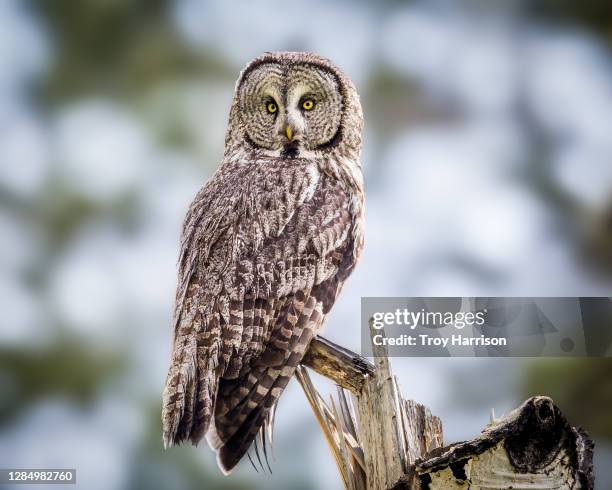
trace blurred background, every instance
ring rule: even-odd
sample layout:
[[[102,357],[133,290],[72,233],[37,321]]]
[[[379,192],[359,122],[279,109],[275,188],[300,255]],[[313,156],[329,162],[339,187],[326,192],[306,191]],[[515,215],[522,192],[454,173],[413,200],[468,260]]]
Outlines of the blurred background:
[[[161,394],[170,353],[171,317],[180,226],[189,202],[220,161],[231,96],[239,71],[252,57],[269,50],[313,50],[332,59],[354,79],[362,97],[366,122],[364,164],[367,192],[367,235],[365,255],[331,316],[326,337],[358,351],[360,296],[611,296],[612,286],[612,3],[603,0],[467,1],[235,1],[3,0],[0,7],[0,467],[75,467],[81,489],[336,489],[342,486],[322,436],[298,385],[293,381],[279,403],[273,476],[258,474],[244,461],[232,477],[222,477],[206,445],[162,450],[160,430]],[[612,360],[394,359],[405,396],[426,404],[443,419],[447,442],[474,437],[488,421],[491,407],[500,416],[534,393],[551,395],[574,425],[584,425],[596,442],[597,489],[612,488]],[[317,376],[320,390],[332,388]]]

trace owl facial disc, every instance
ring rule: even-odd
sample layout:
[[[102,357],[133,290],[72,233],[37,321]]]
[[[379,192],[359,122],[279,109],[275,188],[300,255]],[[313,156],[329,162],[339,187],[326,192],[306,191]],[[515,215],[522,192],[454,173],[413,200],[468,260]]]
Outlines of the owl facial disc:
[[[311,62],[286,62],[268,61],[257,65],[245,73],[239,87],[239,100],[246,142],[270,155],[294,158],[302,153],[320,150],[332,141],[340,129],[343,106],[339,83],[335,75],[323,67]]]

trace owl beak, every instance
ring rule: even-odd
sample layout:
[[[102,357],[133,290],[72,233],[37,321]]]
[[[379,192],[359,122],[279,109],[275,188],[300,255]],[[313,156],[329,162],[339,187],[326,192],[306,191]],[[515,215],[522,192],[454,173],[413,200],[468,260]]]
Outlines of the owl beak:
[[[287,125],[285,132],[287,137],[289,141],[291,141],[293,137],[293,130],[291,126],[289,125]]]

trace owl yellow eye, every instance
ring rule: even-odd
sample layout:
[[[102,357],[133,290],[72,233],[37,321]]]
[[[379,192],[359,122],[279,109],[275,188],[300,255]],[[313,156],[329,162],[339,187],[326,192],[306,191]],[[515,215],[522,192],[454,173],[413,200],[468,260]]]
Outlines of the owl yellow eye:
[[[272,114],[276,112],[277,112],[278,108],[276,104],[273,102],[269,102],[267,105],[267,111]]]
[[[314,105],[314,101],[310,99],[306,99],[302,104],[302,108],[307,111],[313,109]]]

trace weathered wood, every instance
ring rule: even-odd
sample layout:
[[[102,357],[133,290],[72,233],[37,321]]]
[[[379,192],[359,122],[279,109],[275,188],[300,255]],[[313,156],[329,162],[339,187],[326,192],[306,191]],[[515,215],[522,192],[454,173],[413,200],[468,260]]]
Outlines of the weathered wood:
[[[319,337],[313,341],[303,363],[339,384],[337,403],[331,400],[331,409],[322,399],[310,381],[305,370],[298,373],[298,378],[321,425],[336,461],[346,488],[352,490],[393,490],[473,489],[593,489],[593,442],[582,429],[571,427],[561,412],[549,398],[540,396],[529,399],[520,407],[501,419],[492,421],[476,439],[443,447],[442,422],[425,407],[411,400],[403,400],[397,380],[393,375],[385,347],[373,345],[374,364],[358,355]],[[343,388],[350,390],[355,398],[358,417],[354,412]]]
[[[374,366],[369,360],[322,337],[316,337],[311,343],[307,352],[301,363],[311,368],[320,374],[332,380],[342,387],[347,389],[357,394],[361,392],[364,382],[367,376],[374,373]]]
[[[404,400],[403,420],[404,422],[404,433],[407,441],[408,453],[408,463],[412,465],[431,451],[443,445],[443,433],[442,422],[440,418],[431,414],[429,408],[412,400]]]
[[[344,445],[338,443],[335,433],[337,429],[330,423],[326,414],[328,408],[323,404],[319,394],[315,389],[307,372],[301,365],[296,371],[296,376],[302,387],[305,393],[330,449],[333,455],[341,475],[345,488],[350,488],[350,478],[347,473],[344,459],[343,450]]]
[[[368,489],[377,490],[390,488],[408,469],[406,454],[405,439],[402,432],[401,409],[401,400],[395,379],[391,372],[387,351],[385,345],[373,345],[373,350],[375,365],[375,373],[367,377],[361,392],[357,397],[360,439],[364,453]],[[374,335],[373,327],[370,334]],[[380,335],[381,331],[374,332]]]
[[[443,445],[443,434],[442,423],[439,417],[434,416],[427,407],[411,400],[403,400],[402,425],[407,453],[406,455],[408,466],[406,473],[395,486],[399,483],[401,488],[408,488],[416,490],[421,489],[421,482],[419,476],[415,470],[415,463],[431,451]]]
[[[340,450],[341,463],[343,468],[343,472],[346,476],[347,483],[346,486],[349,490],[356,490],[356,484],[351,466],[351,458],[348,445],[345,437],[337,437],[337,445]],[[334,400],[330,395],[330,403],[334,418],[336,420],[338,429],[338,434],[344,434],[346,429],[345,429],[342,418]]]
[[[314,387],[306,369],[299,365],[295,375],[305,393],[332,453],[346,489],[351,490],[366,490],[366,479],[363,453],[355,427],[355,418],[349,401],[346,397],[346,391],[338,386],[338,398],[339,410],[333,399],[329,407]]]
[[[365,470],[365,461],[356,426],[356,416],[351,403],[347,397],[349,393],[343,388],[337,385],[337,396],[340,409],[340,420],[342,425],[346,440],[350,447],[351,457],[351,461],[352,479],[354,487],[348,490],[367,490],[367,480]]]
[[[434,450],[422,460],[417,461],[416,468],[424,488],[432,489],[475,488],[511,489],[578,489],[592,489],[594,484],[592,463],[593,453],[593,442],[583,430],[571,427],[561,412],[548,397],[538,396],[530,399],[503,419],[494,421],[475,439]],[[411,488],[408,486],[396,488]]]

